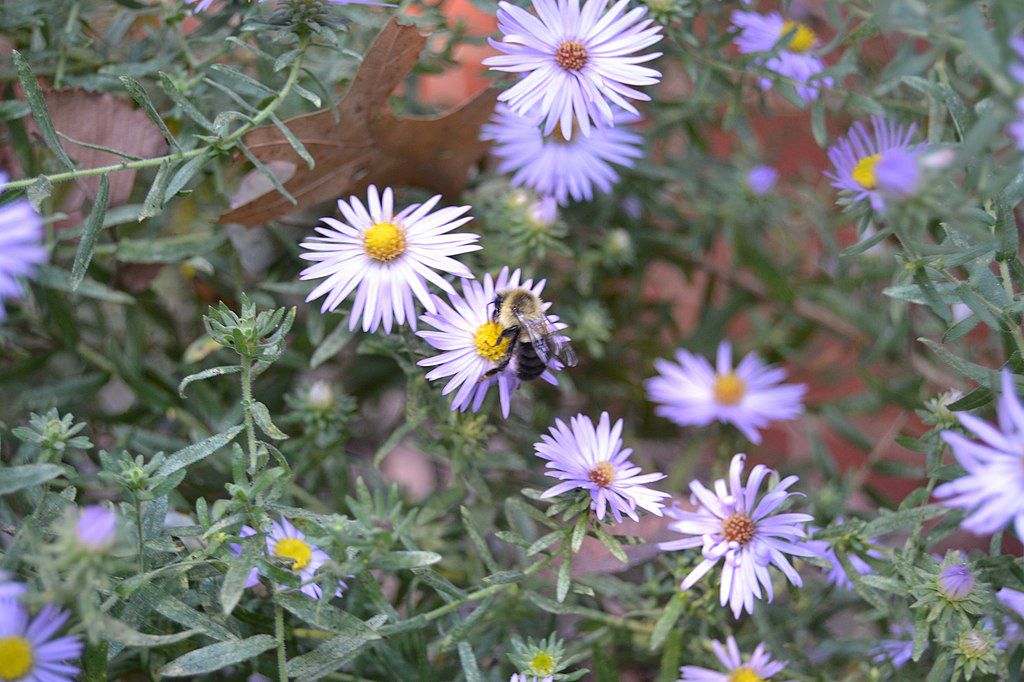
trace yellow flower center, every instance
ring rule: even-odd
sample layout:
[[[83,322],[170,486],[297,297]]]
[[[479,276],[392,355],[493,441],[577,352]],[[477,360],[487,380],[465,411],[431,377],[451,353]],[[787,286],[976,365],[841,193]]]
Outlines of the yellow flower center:
[[[783,26],[782,35],[791,34],[787,48],[790,52],[806,52],[812,49],[817,41],[817,37],[813,30],[801,22],[786,21]]]
[[[755,536],[755,527],[752,521],[747,515],[740,513],[733,513],[722,522],[722,533],[726,540],[730,542],[736,542],[741,545],[748,543]]]
[[[744,666],[739,668],[732,672],[729,678],[729,682],[764,682],[762,678],[759,675],[749,668]]]
[[[716,376],[712,389],[712,393],[715,401],[722,405],[736,405],[742,400],[746,393],[747,389],[746,383],[734,373],[730,373]]]
[[[875,169],[882,157],[881,154],[873,154],[862,159],[856,164],[851,173],[852,179],[865,189],[872,190],[877,187],[877,181]]]
[[[363,233],[363,244],[365,251],[371,258],[383,263],[390,262],[402,254],[406,248],[405,232],[399,225],[389,222],[379,222],[374,224]]]
[[[609,486],[614,481],[615,469],[613,465],[609,462],[605,461],[598,464],[588,474],[589,480],[600,487],[605,488]]]
[[[572,40],[566,40],[560,44],[556,50],[555,59],[558,66],[567,71],[578,71],[584,67],[588,60],[588,54],[584,45],[578,41]]]
[[[0,637],[0,680],[16,680],[21,678],[29,672],[34,662],[32,645],[24,638],[19,636]]]
[[[282,538],[276,542],[274,549],[274,555],[282,558],[291,559],[293,562],[291,570],[296,571],[300,571],[308,565],[311,559],[312,553],[311,547],[305,541],[295,538]]]
[[[550,676],[554,671],[555,661],[551,655],[545,652],[539,652],[534,658],[530,660],[530,672],[535,675],[546,676]]]
[[[474,334],[473,343],[478,355],[492,362],[499,362],[507,353],[511,340],[507,338],[498,341],[503,328],[495,322],[489,321],[481,325]]]

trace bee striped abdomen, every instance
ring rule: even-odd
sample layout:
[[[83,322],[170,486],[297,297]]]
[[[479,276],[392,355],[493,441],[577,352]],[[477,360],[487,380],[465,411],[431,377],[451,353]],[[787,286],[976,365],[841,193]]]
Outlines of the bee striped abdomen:
[[[546,365],[537,354],[532,343],[519,341],[516,351],[516,374],[519,379],[525,381],[530,381],[539,377],[546,370]]]

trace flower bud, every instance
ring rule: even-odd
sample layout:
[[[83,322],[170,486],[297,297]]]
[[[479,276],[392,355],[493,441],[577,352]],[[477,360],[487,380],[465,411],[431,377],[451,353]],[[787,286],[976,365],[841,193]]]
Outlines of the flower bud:
[[[984,657],[989,651],[991,647],[991,643],[987,635],[982,630],[971,630],[961,635],[957,645],[957,649],[965,658],[972,659],[978,659]]]
[[[117,522],[117,514],[99,505],[90,505],[81,510],[75,524],[75,539],[78,545],[91,553],[100,554],[105,552],[113,546],[116,540]]]
[[[938,584],[942,595],[947,599],[953,601],[961,601],[969,595],[974,586],[975,580],[968,566],[956,563],[945,567],[939,573]]]
[[[333,390],[327,382],[321,380],[314,383],[310,389],[308,400],[311,407],[320,410],[325,411],[331,408],[334,403],[334,395]]]

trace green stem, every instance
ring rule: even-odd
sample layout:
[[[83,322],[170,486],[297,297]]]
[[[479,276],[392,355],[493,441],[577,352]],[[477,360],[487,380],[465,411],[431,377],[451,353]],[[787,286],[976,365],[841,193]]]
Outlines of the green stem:
[[[134,504],[136,515],[136,524],[137,534],[138,552],[137,559],[139,576],[145,573],[144,544],[143,522],[141,501],[137,495],[133,495]]]
[[[1012,305],[1015,300],[1015,293],[1007,260],[999,260],[999,269],[1004,289]],[[1018,321],[1014,320],[1012,316],[1008,315],[1009,321],[1009,329],[1019,352],[1024,356],[1024,334]]]
[[[250,476],[255,476],[257,468],[257,442],[254,423],[251,408],[253,402],[252,389],[252,378],[251,374],[252,362],[250,358],[243,357],[241,361],[241,380],[242,404],[247,442],[247,449],[249,460],[249,465],[248,469]]]
[[[277,109],[293,88],[298,78],[309,43],[308,36],[303,36],[300,45],[301,52],[291,68],[287,79],[281,90],[262,110],[232,133],[215,143],[189,150],[147,159],[123,162],[94,168],[69,171],[18,180],[7,183],[4,187],[5,191],[28,187],[43,177],[51,183],[63,182],[83,177],[108,174],[113,172],[158,166],[164,163],[175,163],[197,157],[206,153],[216,145],[222,148],[227,149],[267,118]]]
[[[275,588],[275,635],[277,642],[277,652],[278,676],[279,682],[288,682],[288,677],[286,669],[287,657],[284,634],[284,625],[283,610],[279,603],[276,602],[277,593]]]

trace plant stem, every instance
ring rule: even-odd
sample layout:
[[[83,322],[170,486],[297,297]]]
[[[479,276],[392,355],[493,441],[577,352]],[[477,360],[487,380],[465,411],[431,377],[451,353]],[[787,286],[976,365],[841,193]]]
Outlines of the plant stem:
[[[1006,260],[999,260],[999,269],[1004,289],[1012,305],[1015,301],[1015,293],[1008,263]],[[1009,329],[1019,352],[1024,355],[1024,334],[1022,332],[1020,323],[1016,320],[1011,315],[1007,315],[1009,324]]]
[[[292,66],[287,79],[280,92],[260,111],[236,130],[219,141],[189,150],[147,159],[128,161],[99,167],[69,171],[18,180],[7,183],[4,187],[5,191],[28,187],[43,177],[51,183],[63,182],[83,177],[108,174],[113,172],[158,166],[164,163],[175,163],[197,157],[206,153],[216,146],[225,149],[232,146],[274,112],[292,90],[298,78],[309,44],[309,36],[303,36],[300,43],[301,52]]]
[[[143,522],[141,501],[137,495],[133,495],[136,515],[137,540],[138,546],[138,552],[137,559],[139,575],[145,574],[144,543]]]
[[[251,406],[253,401],[252,392],[252,379],[251,375],[252,360],[244,356],[241,360],[241,380],[242,404],[247,441],[247,449],[249,460],[249,465],[248,469],[250,476],[254,477],[257,469],[257,443],[253,417],[252,418]]]
[[[276,600],[277,596],[277,591],[275,587],[275,635],[277,642],[277,652],[278,676],[279,682],[288,682],[288,677],[286,668],[287,657],[284,634],[284,626],[283,609]]]

